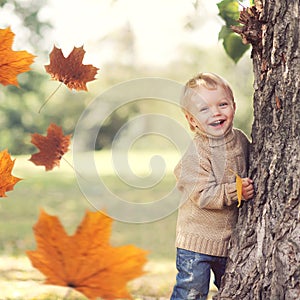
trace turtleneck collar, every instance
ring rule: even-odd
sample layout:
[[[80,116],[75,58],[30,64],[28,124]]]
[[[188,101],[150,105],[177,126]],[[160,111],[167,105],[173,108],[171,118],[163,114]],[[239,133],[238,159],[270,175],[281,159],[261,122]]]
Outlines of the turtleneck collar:
[[[219,136],[214,136],[206,133],[202,131],[198,128],[196,130],[196,138],[200,138],[203,143],[207,143],[207,145],[211,147],[215,147],[222,146],[227,144],[234,139],[233,125],[227,129],[227,130],[223,135]]]

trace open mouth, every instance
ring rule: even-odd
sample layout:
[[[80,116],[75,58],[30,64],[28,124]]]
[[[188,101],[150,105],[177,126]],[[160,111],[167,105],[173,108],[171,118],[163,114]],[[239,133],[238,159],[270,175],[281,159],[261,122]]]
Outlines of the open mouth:
[[[215,127],[222,125],[225,121],[226,120],[218,120],[216,121],[211,123],[208,125]]]

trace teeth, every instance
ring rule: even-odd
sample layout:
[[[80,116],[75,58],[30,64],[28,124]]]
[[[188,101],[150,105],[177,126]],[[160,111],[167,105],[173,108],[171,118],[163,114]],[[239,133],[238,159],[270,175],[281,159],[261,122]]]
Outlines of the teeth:
[[[217,121],[216,121],[210,124],[213,126],[216,126],[221,124],[222,123],[224,122],[221,120]]]

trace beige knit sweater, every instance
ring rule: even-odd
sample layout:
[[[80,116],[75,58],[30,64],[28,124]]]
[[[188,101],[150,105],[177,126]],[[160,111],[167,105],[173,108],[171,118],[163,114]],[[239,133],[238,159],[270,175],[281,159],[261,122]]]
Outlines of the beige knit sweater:
[[[208,137],[199,132],[197,132],[192,142],[184,155],[176,167],[174,172],[177,179],[177,187],[182,193],[182,201],[179,208],[176,235],[176,247],[200,253],[217,256],[227,256],[229,240],[237,218],[237,196],[234,172],[243,177],[247,177],[247,168],[249,141],[245,135],[239,129],[230,129],[223,138]]]

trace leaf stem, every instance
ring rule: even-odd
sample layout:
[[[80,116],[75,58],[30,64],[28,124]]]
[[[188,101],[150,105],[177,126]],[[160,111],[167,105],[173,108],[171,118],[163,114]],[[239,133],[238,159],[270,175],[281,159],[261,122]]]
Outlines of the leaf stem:
[[[60,82],[60,83],[56,89],[49,95],[41,106],[38,112],[39,113],[40,113],[42,109],[49,101],[52,97],[58,90],[61,86],[62,86],[63,82]]]
[[[233,173],[235,176],[236,174],[236,172],[235,172],[231,169],[228,170]]]
[[[75,173],[79,175],[80,177],[86,181],[87,181],[74,167],[65,157],[62,157],[63,160],[73,169]]]

